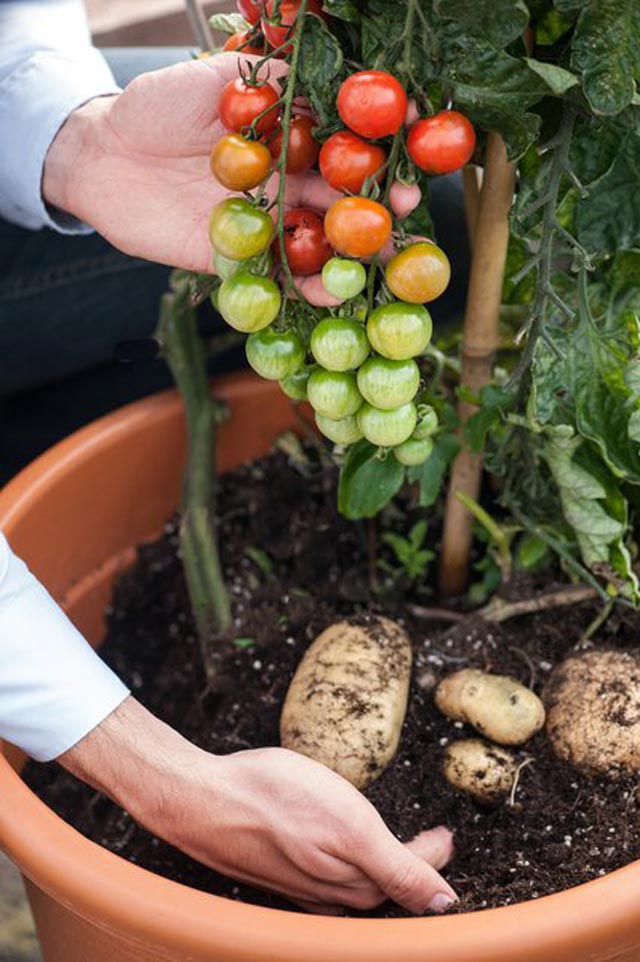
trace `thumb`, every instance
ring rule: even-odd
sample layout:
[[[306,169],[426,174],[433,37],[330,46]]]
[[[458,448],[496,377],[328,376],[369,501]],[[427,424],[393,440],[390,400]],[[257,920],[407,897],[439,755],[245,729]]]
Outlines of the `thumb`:
[[[409,842],[405,843],[405,847],[412,853],[438,870],[447,865],[451,860],[454,854],[454,843],[451,831],[444,826],[439,826],[433,829],[422,832]]]
[[[423,860],[408,847],[399,842],[389,831],[379,833],[376,839],[370,839],[367,853],[361,866],[368,876],[385,893],[387,897],[416,915],[423,915],[427,911],[442,913],[457,897],[455,892],[433,867]],[[426,842],[420,836],[412,844],[422,850]]]

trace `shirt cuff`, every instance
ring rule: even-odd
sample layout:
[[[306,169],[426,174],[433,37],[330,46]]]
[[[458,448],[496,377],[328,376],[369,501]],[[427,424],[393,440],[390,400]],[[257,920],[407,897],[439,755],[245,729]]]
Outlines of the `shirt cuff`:
[[[131,692],[97,655],[23,563],[11,551],[0,533],[0,736],[21,748],[37,761],[50,761],[71,748],[118,707]]]
[[[41,51],[34,53],[16,67],[0,86],[0,141],[3,145],[0,167],[0,214],[10,221],[31,229],[49,227],[65,234],[89,233],[92,228],[67,214],[47,207],[42,196],[41,185],[46,154],[59,129],[72,112],[93,98],[121,92],[99,50],[90,47],[74,57],[53,51]]]

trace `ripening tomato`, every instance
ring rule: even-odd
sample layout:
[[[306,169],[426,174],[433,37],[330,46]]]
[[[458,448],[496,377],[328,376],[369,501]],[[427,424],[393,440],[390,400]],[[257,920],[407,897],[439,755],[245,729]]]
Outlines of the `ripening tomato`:
[[[250,55],[263,56],[265,52],[265,48],[263,43],[259,43],[253,39],[253,31],[247,31],[245,32],[238,32],[229,36],[223,47],[223,51],[237,51],[240,53]]]
[[[420,370],[413,359],[393,360],[383,357],[370,357],[357,371],[357,382],[360,392],[368,403],[377,408],[385,410],[396,408],[412,400],[418,391],[420,380]]]
[[[262,30],[270,45],[274,48],[282,47],[289,38],[298,15],[301,0],[281,0],[278,7],[277,0],[267,0],[264,13],[262,17]],[[323,16],[322,0],[308,0],[305,12]],[[281,53],[286,54],[291,52],[292,47],[289,43]]]
[[[357,322],[342,318],[328,317],[318,323],[312,333],[310,341],[311,351],[316,361],[324,368],[330,371],[348,371],[358,368],[370,353],[370,346],[364,328]]]
[[[384,164],[387,158],[387,153],[382,147],[366,142],[349,131],[339,131],[329,137],[322,147],[319,157],[320,171],[325,181],[334,188],[353,194],[360,193],[367,178],[372,178]],[[378,179],[382,176],[380,172]]]
[[[312,131],[315,125],[313,118],[305,115],[300,115],[293,118],[291,122],[286,160],[286,174],[299,174],[311,168],[316,161],[320,150],[320,146],[313,136]],[[277,160],[281,155],[283,140],[283,133],[281,128],[269,143],[269,148],[273,157]]]
[[[393,135],[402,127],[407,109],[408,100],[406,92],[396,78],[387,72],[378,70],[365,70],[353,74],[344,81],[338,93],[337,104],[339,115],[346,126],[361,136],[370,139],[375,139]]]
[[[264,112],[255,125],[256,132],[260,134],[269,134],[278,124],[278,108],[279,98],[275,89],[267,81],[256,84],[250,84],[241,76],[227,83],[223,90],[219,103],[219,119],[227,130],[240,133],[250,128],[253,122]]]
[[[379,354],[392,360],[405,360],[422,354],[431,339],[432,329],[432,319],[427,309],[420,305],[414,305],[401,302],[395,302],[377,307],[372,313],[367,324],[367,333],[373,349]]]
[[[260,20],[263,7],[263,0],[237,0],[237,8],[241,15],[252,25],[256,25]]]
[[[438,428],[438,417],[434,408],[430,405],[421,405],[418,410],[418,422],[413,436],[421,440],[427,438],[434,434]]]
[[[407,140],[408,151],[413,161],[424,171],[433,175],[447,174],[464,167],[470,160],[475,150],[476,140],[474,129],[469,120],[461,113],[451,110],[444,110],[428,118],[420,120],[410,128]]]
[[[350,257],[363,258],[374,256],[387,244],[391,237],[392,221],[388,210],[381,203],[362,197],[345,197],[333,203],[325,215],[324,228],[329,244],[339,253]]]
[[[352,415],[339,420],[331,419],[315,411],[315,421],[318,428],[321,433],[335,444],[346,446],[354,443],[361,439],[363,435],[358,425],[356,416]]]
[[[413,436],[394,448],[393,451],[395,456],[400,463],[406,466],[416,466],[424,463],[430,456],[433,450],[433,442],[430,438],[420,439]]]
[[[240,271],[221,284],[218,297],[218,308],[225,321],[236,330],[245,333],[252,333],[268,327],[278,315],[281,304],[281,295],[277,284],[272,279],[253,275],[245,271]]]
[[[432,242],[418,242],[408,246],[391,258],[385,267],[385,278],[388,286],[392,293],[401,300],[410,303],[427,303],[439,297],[448,286],[451,274],[450,263],[444,251]]]
[[[297,334],[293,331],[277,332],[269,328],[250,335],[245,346],[247,360],[252,368],[263,378],[271,380],[280,380],[295,373],[303,364],[305,356],[305,351],[301,341]]]
[[[332,256],[333,252],[325,236],[322,215],[316,211],[308,208],[298,208],[287,212],[284,217],[284,246],[289,266],[293,274],[305,276],[320,272],[323,266]]]
[[[244,260],[263,253],[269,246],[273,235],[274,227],[272,219],[267,213],[252,206],[245,198],[231,197],[217,204],[211,213],[209,229],[211,242],[216,252],[234,260]]]
[[[271,165],[271,155],[267,147],[262,143],[247,139],[240,134],[232,133],[223,137],[215,144],[211,153],[210,162],[211,171],[218,182],[231,191],[249,191],[265,180]]]
[[[367,403],[363,404],[357,414],[358,425],[365,438],[372,444],[384,447],[393,447],[402,443],[410,437],[415,427],[417,417],[415,405],[411,401],[397,408],[389,410],[380,410]]]
[[[409,216],[420,204],[422,200],[422,193],[420,187],[417,183],[410,185],[395,181],[390,188],[389,197],[389,203],[397,219],[403,219]]]
[[[356,297],[365,289],[367,278],[364,266],[357,261],[336,257],[332,257],[324,266],[322,272],[322,280],[324,288],[328,293],[342,301]]]
[[[309,401],[315,411],[333,420],[341,420],[356,413],[363,401],[356,384],[356,378],[353,373],[328,371],[321,369],[317,369],[310,375],[307,386],[307,393]]]

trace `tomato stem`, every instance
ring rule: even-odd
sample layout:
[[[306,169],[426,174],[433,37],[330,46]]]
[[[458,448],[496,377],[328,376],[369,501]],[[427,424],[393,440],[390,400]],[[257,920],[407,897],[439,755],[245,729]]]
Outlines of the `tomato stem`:
[[[190,303],[190,291],[187,284],[181,284],[173,292],[163,296],[156,336],[184,401],[188,436],[187,468],[184,477],[180,531],[180,543],[188,589],[196,623],[203,665],[208,679],[212,679],[217,671],[220,655],[216,636],[230,628],[232,623],[230,602],[221,567],[216,535],[215,500],[216,475],[215,468],[215,447],[216,425],[223,409],[210,395],[206,374],[206,352],[198,334],[195,310]]]

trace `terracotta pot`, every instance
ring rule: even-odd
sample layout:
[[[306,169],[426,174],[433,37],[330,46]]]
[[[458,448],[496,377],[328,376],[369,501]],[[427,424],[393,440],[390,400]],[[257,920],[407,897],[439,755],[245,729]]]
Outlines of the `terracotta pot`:
[[[25,876],[46,962],[185,962],[457,962],[637,962],[640,958],[640,863],[558,895],[502,909],[445,918],[394,920],[358,920],[315,917],[254,907],[210,896],[155,876],[88,841],[48,809],[20,780],[20,755],[7,746],[0,760],[0,845],[18,864]],[[157,535],[177,503],[184,445],[181,404],[170,392],[130,406],[83,429],[42,456],[0,493],[0,525],[16,548],[92,641],[100,642],[104,606],[115,574],[130,562],[135,545]],[[220,382],[217,389],[230,403],[233,415],[221,432],[220,465],[225,470],[266,451],[276,434],[295,425],[291,408],[275,386],[242,374]]]

